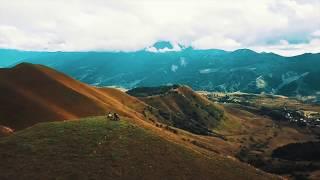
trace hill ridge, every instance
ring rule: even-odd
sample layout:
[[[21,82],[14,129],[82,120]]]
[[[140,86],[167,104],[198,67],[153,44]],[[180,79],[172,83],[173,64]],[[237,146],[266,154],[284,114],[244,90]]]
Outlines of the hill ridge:
[[[23,63],[9,69],[0,69],[0,93],[7,94],[7,96],[1,96],[0,98],[3,103],[1,108],[3,112],[0,116],[0,124],[6,125],[15,129],[20,129],[28,126],[27,118],[32,121],[41,120],[39,121],[66,120],[75,119],[82,117],[93,115],[100,115],[104,114],[108,111],[117,112],[122,115],[130,117],[136,117],[138,113],[133,109],[128,107],[122,102],[118,101],[117,97],[107,94],[112,90],[92,87],[71,78],[59,72],[41,65],[35,65],[27,63]],[[30,113],[27,107],[32,107],[36,110],[40,111],[43,115],[36,116],[34,113]],[[136,99],[130,102],[136,101],[137,107],[141,106],[139,110],[146,105],[140,101]],[[120,92],[118,94],[112,93],[119,96],[128,96],[124,93]],[[19,125],[14,125],[15,121]],[[30,126],[34,123],[30,122]]]

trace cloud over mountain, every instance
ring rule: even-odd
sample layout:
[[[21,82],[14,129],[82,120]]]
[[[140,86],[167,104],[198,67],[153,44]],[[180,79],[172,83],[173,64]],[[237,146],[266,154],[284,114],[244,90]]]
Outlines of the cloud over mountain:
[[[262,0],[258,1],[252,0],[233,1],[229,0],[222,1],[214,0],[187,1],[177,0],[139,0],[135,1],[123,0],[111,0],[107,1],[97,0],[88,1],[80,0],[65,1],[33,0],[26,1],[10,0],[0,0],[0,48],[11,48],[41,50],[45,49],[52,50],[72,51],[87,50],[117,50],[132,51],[147,47],[160,40],[169,41],[200,49],[216,48],[228,50],[233,50],[239,48],[249,48],[260,51],[270,51],[286,55],[293,55],[305,52],[320,52],[320,38],[317,34],[320,30],[320,2],[313,0],[304,1],[300,0]]]

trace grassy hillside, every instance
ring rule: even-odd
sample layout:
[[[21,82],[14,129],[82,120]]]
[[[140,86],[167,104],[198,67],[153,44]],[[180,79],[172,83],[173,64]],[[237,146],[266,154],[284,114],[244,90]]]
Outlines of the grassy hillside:
[[[210,158],[163,139],[157,136],[150,131],[138,127],[124,120],[118,121],[108,121],[101,117],[94,117],[76,121],[41,123],[22,131],[18,132],[13,135],[0,139],[0,179],[110,179],[271,179],[275,177],[256,170],[248,166],[233,160],[216,156]]]
[[[183,129],[196,134],[207,135],[213,134],[212,129],[218,126],[218,125],[224,118],[224,111],[209,101],[193,91],[191,88],[184,86],[166,86],[158,87],[161,89],[153,88],[139,88],[128,91],[129,94],[136,96],[141,100],[159,111],[159,114],[163,120],[164,123],[178,128]]]

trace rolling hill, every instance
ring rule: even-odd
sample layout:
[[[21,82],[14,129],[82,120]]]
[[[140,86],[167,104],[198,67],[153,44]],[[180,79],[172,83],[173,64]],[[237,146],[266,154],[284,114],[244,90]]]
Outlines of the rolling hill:
[[[151,87],[138,88],[127,91],[127,93],[138,98],[159,111],[158,115],[159,114],[162,118],[164,123],[168,125],[183,129],[196,134],[209,135],[213,135],[212,129],[218,126],[218,125],[224,118],[224,114],[223,110],[216,105],[194,92],[191,88],[184,86],[175,85],[173,86]]]
[[[50,179],[54,177],[56,179],[280,179],[277,177],[257,170],[249,166],[228,158],[216,155],[209,157],[186,148],[178,144],[166,140],[147,130],[130,123],[130,120],[124,119],[120,121],[106,121],[104,117],[96,117],[92,118],[88,118],[77,121],[59,122],[41,123],[8,137],[0,139],[0,179]]]
[[[124,93],[114,89],[92,87],[70,78],[65,75],[54,70],[41,65],[35,65],[26,63],[22,63],[12,68],[6,69],[0,69],[0,99],[1,103],[0,108],[0,124],[15,129],[22,129],[40,122],[77,119],[80,117],[99,115],[103,115],[108,111],[115,112],[128,117],[135,117],[138,111],[143,109],[146,105],[137,99],[130,97]]]

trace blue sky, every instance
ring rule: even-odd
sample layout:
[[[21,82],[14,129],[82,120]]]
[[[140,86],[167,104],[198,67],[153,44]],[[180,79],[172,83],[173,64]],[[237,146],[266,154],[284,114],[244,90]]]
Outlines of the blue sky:
[[[160,40],[170,41],[174,44],[181,44],[199,49],[216,49],[233,50],[241,48],[248,48],[258,51],[274,52],[279,54],[290,56],[310,52],[320,52],[320,0],[197,0],[73,0],[0,0],[0,48],[12,48],[28,50],[72,51],[95,50],[113,50],[134,51],[147,47]]]

